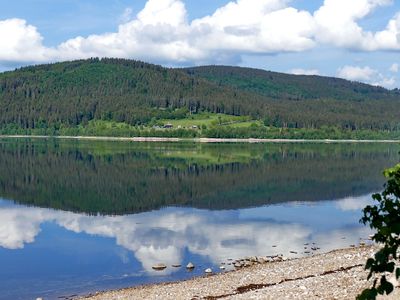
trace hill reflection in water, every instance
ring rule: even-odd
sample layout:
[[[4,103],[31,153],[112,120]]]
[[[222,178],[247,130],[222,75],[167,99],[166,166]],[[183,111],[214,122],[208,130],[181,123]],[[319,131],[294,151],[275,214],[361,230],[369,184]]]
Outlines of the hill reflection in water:
[[[1,140],[0,145],[0,196],[24,204],[92,214],[117,215],[141,212],[171,206],[183,206],[216,210],[243,208],[290,201],[313,201],[363,195],[381,189],[383,183],[382,170],[398,160],[398,146],[389,144],[265,144],[261,145],[229,144],[215,145],[186,143],[182,144],[147,144],[63,141],[21,141]]]

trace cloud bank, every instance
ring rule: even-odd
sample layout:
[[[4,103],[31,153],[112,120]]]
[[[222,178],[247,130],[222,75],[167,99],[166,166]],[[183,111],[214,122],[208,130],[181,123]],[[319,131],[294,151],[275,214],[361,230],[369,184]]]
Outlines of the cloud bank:
[[[148,0],[145,6],[136,16],[132,16],[132,10],[127,8],[120,19],[121,23],[115,32],[93,35],[85,37],[79,36],[68,40],[54,47],[46,47],[43,43],[43,37],[35,26],[21,19],[9,19],[0,21],[0,64],[30,62],[45,62],[94,57],[116,57],[142,59],[160,63],[177,64],[229,63],[241,61],[242,55],[263,55],[286,52],[296,52],[309,50],[321,45],[325,45],[347,49],[363,51],[376,51],[381,50],[400,51],[400,13],[396,13],[388,22],[385,28],[374,32],[363,29],[359,23],[380,7],[393,4],[392,0],[325,0],[322,6],[313,13],[292,7],[289,0],[240,0],[232,1],[216,10],[213,14],[189,21],[184,2],[180,0]]]

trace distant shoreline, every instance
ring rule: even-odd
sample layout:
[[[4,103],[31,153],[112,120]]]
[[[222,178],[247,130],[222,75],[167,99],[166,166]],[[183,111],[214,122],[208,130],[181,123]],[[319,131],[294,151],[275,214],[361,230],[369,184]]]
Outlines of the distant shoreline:
[[[162,137],[117,137],[95,136],[52,136],[30,135],[0,135],[0,139],[15,138],[49,139],[72,140],[82,140],[105,141],[114,141],[137,142],[186,142],[209,143],[400,143],[400,140],[365,140],[343,139],[302,139],[266,139],[250,138],[246,139],[234,138],[184,138]]]

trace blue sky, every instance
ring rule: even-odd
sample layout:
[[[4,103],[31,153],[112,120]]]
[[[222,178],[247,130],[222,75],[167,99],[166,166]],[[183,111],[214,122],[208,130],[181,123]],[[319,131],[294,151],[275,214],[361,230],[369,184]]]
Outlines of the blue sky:
[[[384,86],[390,88],[400,87],[400,1],[382,0],[238,0],[234,1],[220,0],[58,0],[0,0],[0,71],[9,70],[17,66],[97,56],[107,56],[139,59],[168,66],[186,66],[206,64],[222,64],[246,66],[284,72],[335,76]]]

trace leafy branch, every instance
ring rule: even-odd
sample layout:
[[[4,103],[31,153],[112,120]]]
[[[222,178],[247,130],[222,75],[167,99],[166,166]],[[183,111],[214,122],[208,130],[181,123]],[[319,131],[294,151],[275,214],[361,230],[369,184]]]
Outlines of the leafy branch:
[[[400,278],[400,267],[396,267],[396,262],[400,262],[400,258],[398,252],[400,244],[400,163],[394,167],[384,171],[384,174],[388,181],[385,185],[384,191],[380,194],[374,194],[372,198],[378,202],[375,206],[367,206],[363,211],[364,215],[360,221],[365,224],[369,224],[372,229],[376,231],[372,238],[375,242],[383,245],[383,247],[375,253],[374,258],[367,259],[366,269],[370,271],[368,277],[368,281],[373,275],[381,274],[380,278],[374,279],[372,287],[363,291],[357,298],[358,300],[375,299],[379,295],[390,294],[394,289],[393,284],[387,280],[387,276],[394,273],[397,280]]]

